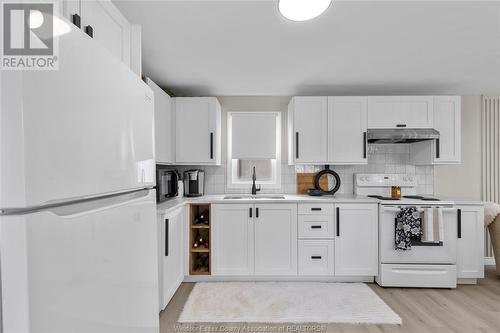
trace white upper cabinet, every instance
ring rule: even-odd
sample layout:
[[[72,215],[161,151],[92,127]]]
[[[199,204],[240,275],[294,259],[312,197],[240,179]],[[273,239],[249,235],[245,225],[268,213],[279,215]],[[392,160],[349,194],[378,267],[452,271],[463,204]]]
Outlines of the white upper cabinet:
[[[174,155],[174,132],[175,134],[174,119],[172,101],[169,95],[165,92],[149,78],[146,78],[146,82],[153,91],[154,93],[155,131],[155,153],[156,162],[159,163],[171,164],[175,162]]]
[[[255,232],[255,275],[297,275],[297,249],[298,245],[297,232],[297,204],[257,204],[255,208],[254,228]]]
[[[457,263],[457,272],[458,278],[484,278],[484,209],[482,205],[475,206],[457,205],[458,213],[458,218]]]
[[[433,128],[433,96],[378,96],[376,97],[368,97],[368,128],[374,129],[377,128]]]
[[[328,97],[328,162],[332,164],[367,164],[367,144],[366,140],[367,122],[367,97]]]
[[[177,164],[206,165],[220,165],[221,161],[221,107],[218,101],[215,97],[184,97],[180,98],[175,98],[175,121],[176,137],[175,152]]]
[[[378,206],[375,204],[335,204],[336,231],[335,246],[335,275],[342,276],[374,276],[378,275]]]
[[[414,164],[419,165],[444,164],[456,164],[461,163],[461,96],[434,96],[434,127],[440,134],[438,140],[424,141],[415,143],[411,145],[411,157]]]
[[[216,204],[212,206],[212,239],[211,243],[212,251],[212,275],[253,275],[254,271],[254,241],[253,218],[254,207],[250,204]]]
[[[64,17],[78,26],[78,21],[81,29],[129,67],[131,66],[130,58],[131,54],[131,25],[110,0],[63,0],[62,4]]]
[[[289,104],[288,109],[289,164],[313,164],[324,163],[327,161],[328,153],[327,144],[328,140],[327,103],[327,97],[323,96],[315,97],[293,97]]]
[[[439,152],[435,154],[434,163],[436,164],[461,163],[461,100],[460,96],[436,96],[434,99],[434,128],[440,132],[440,138],[434,149],[439,149]]]

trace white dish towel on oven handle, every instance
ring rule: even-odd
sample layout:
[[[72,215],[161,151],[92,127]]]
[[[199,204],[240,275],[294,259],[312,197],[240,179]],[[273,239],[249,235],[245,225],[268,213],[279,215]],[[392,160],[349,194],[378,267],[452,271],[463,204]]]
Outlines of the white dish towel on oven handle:
[[[424,242],[438,243],[443,242],[444,238],[444,229],[443,212],[441,207],[429,208],[424,208],[422,219],[422,232],[421,241]]]

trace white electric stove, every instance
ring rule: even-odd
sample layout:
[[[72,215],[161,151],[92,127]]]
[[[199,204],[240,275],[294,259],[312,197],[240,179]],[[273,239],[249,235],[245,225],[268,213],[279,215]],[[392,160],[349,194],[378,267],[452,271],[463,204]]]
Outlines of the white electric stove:
[[[452,201],[442,201],[437,198],[417,195],[416,189],[417,184],[415,175],[395,174],[355,174],[354,179],[354,190],[356,195],[365,195],[379,199],[379,274],[376,279],[377,284],[386,287],[413,287],[436,288],[455,288],[457,279],[456,266],[456,250],[460,227],[460,219]],[[395,221],[396,215],[403,207],[415,206],[417,210],[423,212],[423,208],[436,207],[441,207],[443,211],[444,227],[444,240],[441,245],[429,244],[414,245],[410,250],[395,250]],[[394,200],[390,197],[392,185],[401,187],[401,199]]]

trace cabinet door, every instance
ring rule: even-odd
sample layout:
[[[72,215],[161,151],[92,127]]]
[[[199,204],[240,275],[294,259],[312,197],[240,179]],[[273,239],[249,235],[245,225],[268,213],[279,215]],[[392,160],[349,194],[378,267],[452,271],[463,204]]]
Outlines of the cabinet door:
[[[458,221],[459,226],[457,246],[457,272],[458,278],[484,278],[484,211],[483,206],[457,206],[459,222]]]
[[[156,154],[155,158],[157,163],[174,163],[173,147],[174,131],[172,102],[170,96],[166,93],[149,78],[145,78],[147,83],[154,93],[154,103],[155,125],[155,150]]]
[[[434,96],[434,127],[440,134],[439,140],[435,143],[437,151],[431,156],[435,156],[434,161],[435,164],[439,164],[460,163],[461,159],[461,100],[460,96]]]
[[[90,25],[93,30],[93,38],[115,56],[128,66],[130,66],[130,24],[110,0],[86,0],[80,1],[82,24],[82,29]]]
[[[378,230],[377,205],[371,204],[339,204],[335,206],[336,210],[335,214],[336,222],[335,255],[335,275],[354,276],[376,276],[378,273]]]
[[[366,140],[367,122],[367,97],[328,97],[328,161],[335,164],[367,164],[367,144]]]
[[[212,206],[212,239],[211,243],[212,251],[212,275],[253,275],[254,269],[254,241],[253,218],[255,210],[253,205],[245,204],[217,204]]]
[[[254,224],[255,236],[255,275],[297,275],[297,248],[298,244],[297,235],[297,204],[259,204],[255,206],[255,220]]]
[[[377,97],[368,97],[368,128],[433,128],[433,96],[379,96]]]
[[[294,97],[291,102],[289,108],[289,114],[293,122],[292,130],[289,137],[293,143],[290,153],[295,163],[324,163],[327,159],[327,97],[322,96],[320,97]]]
[[[62,9],[63,17],[70,21],[71,22],[73,22],[73,15],[77,14],[81,16],[80,7],[81,0],[62,0],[59,5],[62,5]]]
[[[220,105],[216,98],[211,97],[203,98],[175,98],[175,105],[176,127],[176,163],[192,164],[194,163],[205,164],[220,164],[220,132],[221,114]]]
[[[159,237],[160,279],[160,300],[161,310],[163,310],[175,293],[177,289],[183,280],[183,248],[182,244],[183,214],[183,209],[181,208],[160,218]]]

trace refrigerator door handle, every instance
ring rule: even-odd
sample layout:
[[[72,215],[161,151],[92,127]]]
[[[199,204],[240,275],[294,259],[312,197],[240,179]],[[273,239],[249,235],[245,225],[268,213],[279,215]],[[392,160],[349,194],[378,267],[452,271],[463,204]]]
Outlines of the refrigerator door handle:
[[[58,216],[70,218],[91,214],[96,212],[129,204],[141,200],[149,194],[150,190],[148,189],[144,189],[123,194],[119,194],[101,198],[87,199],[69,203],[65,205],[50,207],[43,207],[29,211],[29,213],[40,211],[46,211]]]

